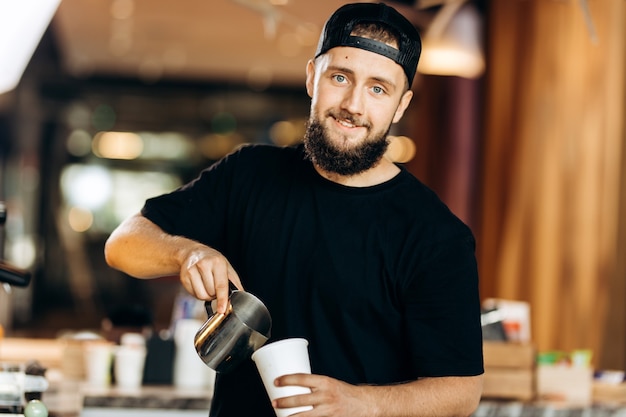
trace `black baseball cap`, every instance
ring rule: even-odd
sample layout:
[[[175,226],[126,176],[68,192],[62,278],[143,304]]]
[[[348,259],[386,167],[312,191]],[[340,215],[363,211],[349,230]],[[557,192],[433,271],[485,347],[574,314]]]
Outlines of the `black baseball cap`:
[[[407,77],[410,87],[415,76],[421,51],[421,40],[418,31],[406,18],[393,8],[382,3],[353,3],[344,5],[334,12],[327,21],[320,37],[315,57],[320,55],[335,47],[344,46],[358,48],[379,54],[391,59],[402,67]],[[398,50],[384,43],[370,39],[351,35],[354,26],[361,23],[379,23],[388,27],[399,36]]]

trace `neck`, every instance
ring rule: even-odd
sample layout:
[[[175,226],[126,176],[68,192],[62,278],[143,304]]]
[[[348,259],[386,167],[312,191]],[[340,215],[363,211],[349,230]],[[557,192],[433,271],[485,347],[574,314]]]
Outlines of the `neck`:
[[[338,184],[351,187],[367,187],[377,185],[388,181],[394,177],[400,172],[400,168],[387,159],[383,157],[379,163],[373,167],[365,171],[358,174],[348,176],[326,171],[314,164],[315,170],[323,177]]]

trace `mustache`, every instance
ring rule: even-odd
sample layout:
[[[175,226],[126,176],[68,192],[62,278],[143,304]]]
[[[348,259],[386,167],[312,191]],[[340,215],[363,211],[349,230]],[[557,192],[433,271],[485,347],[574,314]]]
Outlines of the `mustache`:
[[[331,109],[326,112],[326,117],[331,117],[338,120],[345,120],[354,125],[360,127],[370,128],[370,124],[365,120],[358,117],[347,111],[343,110],[337,110]]]

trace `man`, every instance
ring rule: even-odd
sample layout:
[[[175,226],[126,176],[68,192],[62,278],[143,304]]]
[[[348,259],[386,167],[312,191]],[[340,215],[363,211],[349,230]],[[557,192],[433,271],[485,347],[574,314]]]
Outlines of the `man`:
[[[411,87],[421,48],[419,34],[409,22],[390,6],[366,3],[345,5],[336,11],[326,23],[315,58],[306,65],[306,86],[312,105],[303,146],[283,148],[260,145],[244,147],[205,170],[196,180],[169,194],[148,200],[140,213],[123,222],[107,241],[105,252],[108,264],[140,279],[179,273],[183,288],[201,300],[217,300],[219,312],[227,308],[229,280],[260,298],[272,313],[272,340],[301,336],[308,340],[313,375],[288,375],[277,379],[275,384],[311,387],[312,393],[279,399],[271,405],[252,361],[245,362],[231,373],[219,374],[210,416],[274,416],[272,408],[312,405],[312,410],[298,415],[303,417],[422,416],[469,416],[477,406],[481,394],[483,369],[478,288],[473,235],[430,190],[403,168],[384,158],[389,127],[401,118],[412,97]]]

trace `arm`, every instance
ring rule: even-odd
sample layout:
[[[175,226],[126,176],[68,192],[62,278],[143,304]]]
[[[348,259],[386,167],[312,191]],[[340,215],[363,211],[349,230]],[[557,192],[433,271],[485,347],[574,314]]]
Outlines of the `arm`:
[[[228,298],[228,280],[232,282],[241,289],[241,283],[237,274],[226,258],[218,251],[188,238],[168,234],[142,215],[137,214],[123,221],[112,233],[105,244],[105,259],[110,266],[137,278],[153,278],[179,274],[182,285],[189,293],[202,300],[218,299],[218,311],[225,312]]]
[[[446,377],[426,378],[400,384],[383,386],[361,385],[357,386],[348,384],[329,377],[317,375],[295,374],[277,378],[276,384],[280,386],[291,385],[308,386],[313,393],[277,399],[272,406],[281,408],[308,405],[313,405],[313,410],[297,415],[304,417],[326,416],[339,417],[350,417],[358,415],[364,417],[423,417],[470,416],[478,406],[482,391],[483,375],[463,377]]]

